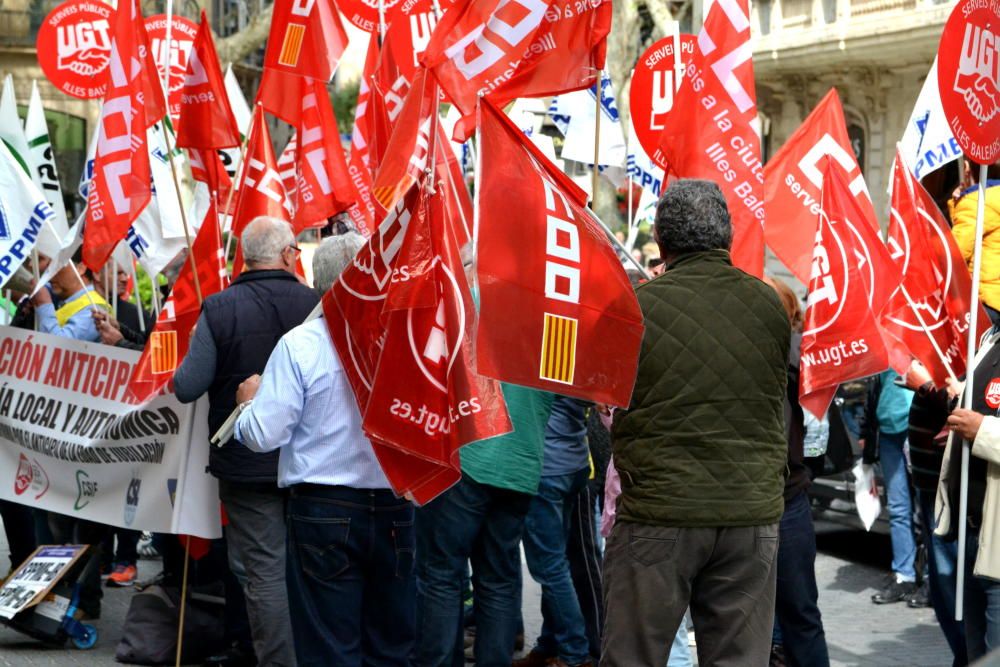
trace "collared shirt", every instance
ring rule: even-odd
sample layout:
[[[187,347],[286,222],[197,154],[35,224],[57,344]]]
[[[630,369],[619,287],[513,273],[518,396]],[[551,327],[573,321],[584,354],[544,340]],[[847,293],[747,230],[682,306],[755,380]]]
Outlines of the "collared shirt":
[[[64,325],[60,326],[54,305],[49,303],[39,306],[36,310],[39,317],[39,330],[44,333],[89,342],[100,342],[100,336],[91,313],[94,306],[88,305],[71,316]],[[95,301],[102,304],[103,300],[95,292],[93,286],[89,286],[85,289],[81,289],[62,303],[70,303],[80,298],[86,298],[86,292],[91,292]]]
[[[235,438],[253,451],[266,452],[279,448],[278,483],[281,488],[301,483],[348,486],[353,488],[386,489],[390,486],[361,427],[362,417],[341,362],[332,345],[325,319],[319,318],[298,326],[283,336],[270,357],[254,400],[237,420]]]

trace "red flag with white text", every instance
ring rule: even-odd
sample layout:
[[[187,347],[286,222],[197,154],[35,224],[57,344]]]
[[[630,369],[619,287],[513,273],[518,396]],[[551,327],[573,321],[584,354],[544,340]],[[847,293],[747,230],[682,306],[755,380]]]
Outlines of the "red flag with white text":
[[[239,146],[241,142],[240,132],[228,100],[221,69],[206,14],[203,9],[199,27],[189,57],[187,70],[181,95],[180,117],[178,125],[176,142],[178,147],[207,149],[230,148]]]
[[[519,97],[545,97],[594,86],[605,63],[606,39],[611,27],[612,15],[612,0],[592,0],[564,5],[553,0],[459,0],[441,17],[420,62],[431,70],[447,96],[464,116],[455,129],[456,140],[464,140],[474,128],[476,103],[481,91],[498,106]]]
[[[103,266],[119,241],[124,239],[129,227],[151,200],[151,171],[147,146],[146,130],[163,117],[166,109],[162,88],[156,78],[156,69],[151,60],[145,24],[137,0],[122,0],[115,11],[107,78],[107,87],[101,111],[93,177],[89,187],[83,245],[83,260],[90,270],[97,271]]]
[[[767,245],[792,273],[803,283],[809,284],[816,223],[822,209],[823,168],[827,158],[831,158],[836,169],[846,177],[852,194],[872,227],[878,227],[870,196],[847,133],[840,99],[835,89],[831,90],[765,166],[764,192],[766,221],[764,232]]]
[[[528,386],[605,404],[626,407],[630,402],[644,327],[636,297],[619,259],[601,227],[585,209],[586,194],[544,156],[524,134],[488,100],[481,108],[481,159],[484,167],[479,190],[480,227],[477,265],[480,289],[480,324],[477,335],[477,368],[482,374],[513,384]]]
[[[270,135],[262,107],[258,104],[254,110],[253,129],[248,141],[247,154],[242,168],[236,196],[237,200],[235,212],[232,223],[232,233],[239,237],[248,223],[257,216],[271,216],[291,223],[286,191],[281,181]]]
[[[269,112],[298,127],[302,100],[310,88],[311,80],[326,83],[330,81],[348,44],[348,37],[333,0],[275,0],[260,86],[256,98]]]
[[[764,266],[764,172],[761,156],[750,33],[749,0],[716,0],[712,4],[698,39],[696,52],[688,67],[674,102],[673,112],[667,115],[659,146],[668,160],[670,171],[680,178],[702,178],[717,182],[726,199],[733,224],[732,260],[734,265],[755,276],[762,277]]]
[[[911,173],[897,148],[893,177],[892,196],[887,243],[893,258],[903,273],[900,287],[882,313],[881,324],[891,337],[889,341],[894,369],[902,374],[908,366],[912,355],[926,367],[935,385],[940,388],[946,385],[949,367],[959,379],[965,374],[970,305],[971,279],[967,266],[950,232],[950,227],[931,197]],[[977,331],[985,331],[992,325],[980,304]],[[941,359],[942,354],[947,361],[947,367]]]
[[[817,217],[818,225],[814,235],[814,247],[801,348],[799,400],[802,406],[820,419],[824,416],[839,385],[847,381],[880,373],[889,366],[889,357],[875,314],[885,306],[886,290],[873,286],[870,281],[875,272],[871,268],[870,256],[875,249],[864,247],[864,229],[869,223],[852,219],[853,195],[834,168],[827,166],[821,204],[824,214]]]
[[[174,372],[183,360],[189,348],[190,334],[200,314],[201,306],[197,293],[190,261],[185,260],[182,266],[176,282],[159,315],[129,382],[129,394],[136,403],[141,403],[156,394],[172,380]],[[193,244],[194,262],[197,268],[202,299],[226,288],[226,265],[215,203],[211,202]]]
[[[206,184],[211,192],[215,193],[216,203],[228,201],[230,191],[232,187],[232,181],[217,150],[213,149],[204,149],[192,148],[187,151],[193,179]]]

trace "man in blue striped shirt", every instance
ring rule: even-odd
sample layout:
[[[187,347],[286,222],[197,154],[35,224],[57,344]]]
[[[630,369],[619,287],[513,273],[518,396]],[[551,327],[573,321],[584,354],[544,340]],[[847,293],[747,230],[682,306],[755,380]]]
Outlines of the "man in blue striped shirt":
[[[289,490],[287,557],[289,606],[298,665],[336,665],[350,667],[366,664],[407,667],[415,635],[416,587],[413,571],[414,561],[413,506],[395,496],[361,427],[362,417],[341,361],[333,348],[325,319],[317,318],[297,327],[282,338],[269,359],[262,378],[255,375],[242,384],[236,395],[242,410],[236,425],[236,439],[255,452],[279,451],[278,485]],[[313,259],[317,290],[324,292],[365,242],[359,235],[351,234],[325,239]]]

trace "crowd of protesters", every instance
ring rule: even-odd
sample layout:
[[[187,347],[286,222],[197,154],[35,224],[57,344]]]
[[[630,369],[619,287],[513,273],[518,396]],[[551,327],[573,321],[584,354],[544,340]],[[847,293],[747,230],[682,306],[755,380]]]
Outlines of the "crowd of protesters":
[[[353,232],[330,235],[315,249],[311,289],[294,275],[300,252],[289,224],[270,218],[256,218],[240,238],[247,269],[226,289],[205,299],[186,357],[174,376],[174,392],[183,403],[208,395],[211,433],[238,411],[232,439],[210,450],[209,469],[218,480],[226,528],[201,567],[223,588],[225,599],[223,648],[207,664],[455,667],[472,658],[479,667],[680,666],[693,664],[687,626],[692,622],[699,665],[829,665],[815,573],[816,546],[809,489],[826,441],[848,424],[870,464],[879,460],[887,496],[893,571],[872,602],[932,606],[958,666],[1000,646],[1000,551],[990,541],[1000,497],[1000,418],[983,397],[1000,361],[998,328],[986,332],[972,384],[972,410],[954,409],[964,389],[958,382],[937,390],[917,363],[902,379],[890,371],[868,381],[856,418],[836,406],[820,421],[799,406],[799,348],[803,318],[800,298],[779,279],[757,280],[732,266],[730,215],[717,185],[685,179],[668,187],[659,203],[653,232],[661,255],[648,276],[631,272],[646,325],[631,406],[622,411],[512,385],[502,385],[513,432],[461,448],[461,481],[421,508],[394,494],[361,427],[361,414],[325,323],[308,315],[365,242]],[[73,262],[54,274],[48,287],[21,301],[12,325],[82,340],[142,350],[152,317],[128,301],[128,277]],[[102,570],[110,587],[135,584],[139,534],[4,502],[0,506],[14,567],[40,543],[81,543],[93,547],[81,573],[81,614],[100,617]],[[955,621],[958,448],[949,432],[972,441],[964,622]],[[1000,182],[989,182],[983,298],[991,316],[999,316],[995,269],[1000,259]],[[541,588],[542,627],[538,637],[524,637],[521,546],[528,571]],[[185,555],[178,541],[156,535],[152,546],[163,558],[162,584],[177,586]],[[977,191],[957,191],[953,205],[956,239],[971,250],[965,231]],[[920,534],[928,558],[916,558]]]

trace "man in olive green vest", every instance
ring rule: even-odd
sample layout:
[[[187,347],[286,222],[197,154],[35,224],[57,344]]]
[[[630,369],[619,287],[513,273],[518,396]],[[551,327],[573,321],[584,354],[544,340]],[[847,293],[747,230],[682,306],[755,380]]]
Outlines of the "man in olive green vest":
[[[783,415],[790,323],[773,289],[732,265],[729,252],[733,234],[726,202],[717,185],[708,181],[680,180],[667,189],[656,208],[655,235],[667,268],[664,274],[636,289],[646,326],[630,410],[617,414],[613,430],[613,459],[621,477],[622,492],[617,502],[617,520],[606,547],[604,587],[606,622],[601,665],[611,667],[662,667],[686,608],[691,607],[701,666],[766,666],[770,650],[774,608],[778,525],[782,512],[786,448]]]

